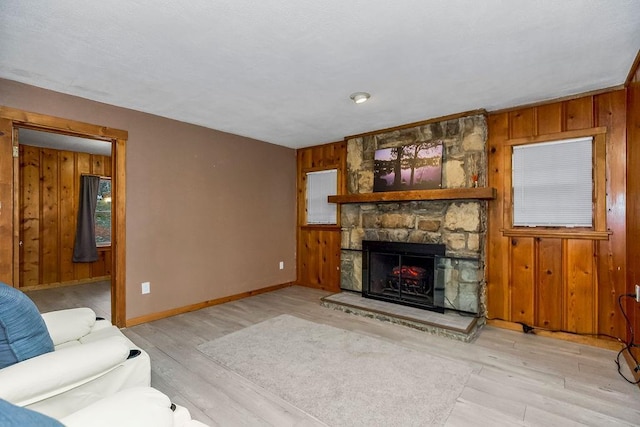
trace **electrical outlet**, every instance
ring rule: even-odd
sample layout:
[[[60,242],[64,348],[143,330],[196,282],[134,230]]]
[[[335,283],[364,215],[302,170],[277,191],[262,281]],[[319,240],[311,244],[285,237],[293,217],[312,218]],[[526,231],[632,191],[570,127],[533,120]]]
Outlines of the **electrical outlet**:
[[[279,264],[279,268],[280,270],[284,269],[284,261],[280,261]]]
[[[636,284],[635,287],[636,302],[640,302],[640,285]]]
[[[143,282],[141,285],[141,290],[142,294],[149,294],[150,292],[150,282]]]

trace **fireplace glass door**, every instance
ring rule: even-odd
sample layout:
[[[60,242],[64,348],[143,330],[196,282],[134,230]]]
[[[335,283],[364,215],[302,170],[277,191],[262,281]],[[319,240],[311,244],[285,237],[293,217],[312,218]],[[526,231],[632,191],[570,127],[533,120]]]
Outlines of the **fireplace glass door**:
[[[436,244],[420,244],[370,241],[363,241],[363,282],[362,293],[364,297],[381,300],[440,312],[444,312],[446,296],[444,287],[448,286],[452,289],[476,289],[480,275],[479,260],[470,258],[450,257],[445,256],[445,246]],[[470,303],[460,311],[477,312],[477,308]],[[477,295],[468,295],[463,301],[477,301]],[[448,301],[448,308],[461,309],[455,306],[457,301]],[[453,293],[459,297],[461,293],[457,291]],[[456,298],[450,294],[450,298]]]
[[[404,302],[408,305],[414,305],[434,307],[438,305],[434,298],[434,278],[435,264],[433,256],[419,256],[378,253],[372,253],[370,260],[370,274],[369,293],[380,298]]]
[[[436,254],[444,255],[445,249],[444,245],[429,245],[406,243],[363,241],[363,296],[423,308],[440,311],[444,309],[444,301],[439,300],[444,298],[444,292],[436,292]]]

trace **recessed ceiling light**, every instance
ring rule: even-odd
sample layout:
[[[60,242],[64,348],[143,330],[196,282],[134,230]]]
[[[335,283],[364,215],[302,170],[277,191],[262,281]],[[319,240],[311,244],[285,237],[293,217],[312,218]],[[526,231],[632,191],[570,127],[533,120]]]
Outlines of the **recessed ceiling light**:
[[[371,95],[369,93],[363,92],[356,92],[352,94],[351,93],[350,97],[356,104],[360,104],[365,102],[369,99]]]

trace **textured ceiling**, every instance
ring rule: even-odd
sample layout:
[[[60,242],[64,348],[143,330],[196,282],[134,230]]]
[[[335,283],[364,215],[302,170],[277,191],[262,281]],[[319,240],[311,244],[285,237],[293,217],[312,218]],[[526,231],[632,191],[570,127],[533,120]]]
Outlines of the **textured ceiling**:
[[[19,140],[20,144],[37,147],[54,148],[54,149],[103,155],[107,156],[111,156],[111,152],[112,146],[111,142],[99,140],[76,137],[62,134],[46,132],[23,128],[19,130]]]
[[[480,108],[495,110],[623,84],[640,46],[640,1],[634,0],[482,0],[349,0],[261,0],[192,0],[188,1],[152,0],[1,0],[0,5],[0,77],[295,148],[339,140],[345,136]],[[354,91],[371,92],[369,102],[356,106],[348,97]]]

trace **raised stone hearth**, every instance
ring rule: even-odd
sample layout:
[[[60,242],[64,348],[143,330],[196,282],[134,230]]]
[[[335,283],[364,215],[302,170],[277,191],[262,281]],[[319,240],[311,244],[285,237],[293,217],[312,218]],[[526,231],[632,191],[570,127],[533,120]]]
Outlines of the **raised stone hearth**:
[[[466,342],[472,341],[476,336],[481,323],[479,318],[472,316],[462,316],[454,312],[438,313],[431,311],[365,298],[353,292],[343,292],[322,298],[323,306],[362,316],[402,325],[437,335],[444,336]]]
[[[486,238],[487,201],[475,199],[457,200],[425,200],[342,204],[341,211],[342,241],[341,262],[341,287],[346,290],[362,292],[362,240],[399,242],[442,244],[446,246],[446,256],[477,259],[472,269],[466,262],[454,262],[446,269],[445,292],[445,308],[471,313],[484,314],[484,245]],[[469,188],[474,186],[473,174],[477,176],[477,186],[486,186],[487,161],[486,154],[486,140],[487,128],[485,114],[478,114],[470,116],[353,138],[347,140],[347,194],[364,194],[373,192],[374,170],[374,155],[376,150],[435,140],[443,142],[442,189]]]

